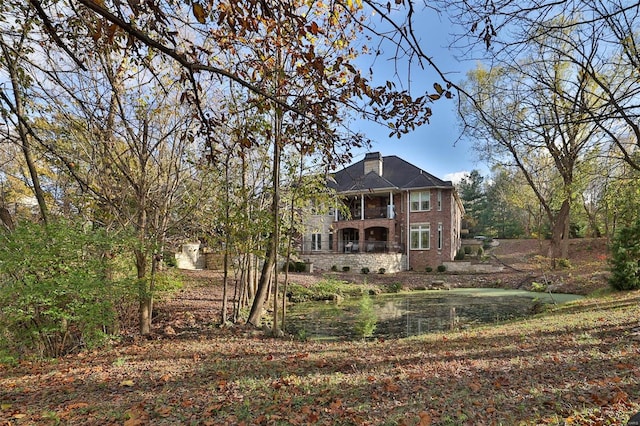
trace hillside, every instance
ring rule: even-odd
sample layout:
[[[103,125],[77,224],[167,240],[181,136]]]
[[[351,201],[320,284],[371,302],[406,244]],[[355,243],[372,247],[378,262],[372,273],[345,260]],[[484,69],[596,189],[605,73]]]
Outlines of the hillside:
[[[640,411],[640,291],[612,294],[552,308],[526,321],[477,328],[459,332],[439,333],[406,339],[347,342],[310,342],[265,337],[262,332],[242,326],[220,328],[215,325],[219,303],[219,282],[207,282],[212,275],[195,272],[186,274],[189,284],[172,298],[159,303],[154,332],[150,339],[129,338],[107,349],[82,352],[53,361],[24,360],[14,364],[0,364],[0,425],[162,425],[185,424],[216,425],[542,425],[624,425],[633,413]],[[504,244],[495,253],[498,259],[524,269],[536,255],[518,243]],[[598,244],[580,246],[566,283],[582,282],[583,270],[595,260]]]

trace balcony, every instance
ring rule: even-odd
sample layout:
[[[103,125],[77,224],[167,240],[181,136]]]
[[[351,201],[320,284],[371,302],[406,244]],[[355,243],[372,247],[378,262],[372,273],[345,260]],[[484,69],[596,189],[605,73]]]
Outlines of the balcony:
[[[339,253],[352,254],[375,253],[404,253],[404,244],[401,244],[390,241],[385,241],[365,240],[361,242],[357,240],[349,240],[339,241],[337,250],[335,253],[331,247],[313,248],[312,241],[305,239],[303,242],[301,249],[301,254],[320,254]]]
[[[391,205],[380,207],[371,207],[365,208],[364,213],[364,219],[391,219],[395,218],[395,206]],[[338,221],[361,220],[361,209],[358,207],[350,209],[350,216],[340,213],[338,215]]]

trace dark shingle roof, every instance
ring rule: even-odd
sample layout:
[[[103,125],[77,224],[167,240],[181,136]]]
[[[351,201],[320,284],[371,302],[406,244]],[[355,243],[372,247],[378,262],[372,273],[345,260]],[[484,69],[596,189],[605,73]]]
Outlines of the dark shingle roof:
[[[403,189],[411,189],[437,187],[438,188],[448,188],[453,187],[451,181],[444,181],[400,158],[396,156],[386,156],[382,157],[383,165],[383,173],[381,177],[376,172],[368,172],[365,176],[364,171],[364,159],[357,162],[335,173],[330,186],[340,192],[361,191],[366,190]],[[372,154],[367,154],[367,158],[373,158]]]

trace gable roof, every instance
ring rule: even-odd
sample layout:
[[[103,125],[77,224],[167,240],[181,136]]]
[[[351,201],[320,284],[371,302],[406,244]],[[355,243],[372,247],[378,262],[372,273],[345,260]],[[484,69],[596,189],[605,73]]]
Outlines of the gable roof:
[[[341,192],[385,190],[392,189],[400,190],[426,188],[453,188],[452,181],[444,181],[404,160],[396,156],[382,156],[382,177],[373,171],[365,172],[365,158],[335,173],[329,185],[337,191]]]

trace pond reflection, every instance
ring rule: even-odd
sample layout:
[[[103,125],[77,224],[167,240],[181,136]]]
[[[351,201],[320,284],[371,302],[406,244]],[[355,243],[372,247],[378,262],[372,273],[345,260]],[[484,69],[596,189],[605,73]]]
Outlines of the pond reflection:
[[[377,321],[373,338],[397,338],[434,332],[463,329],[481,324],[494,323],[531,316],[534,305],[541,303],[563,303],[581,298],[581,296],[529,292],[514,290],[490,289],[456,289],[449,291],[428,291],[372,296]],[[295,304],[288,308],[287,321],[287,332],[297,336],[312,339],[355,339],[359,337],[354,328],[361,305],[359,299],[351,299],[338,304],[331,302],[307,302]]]

